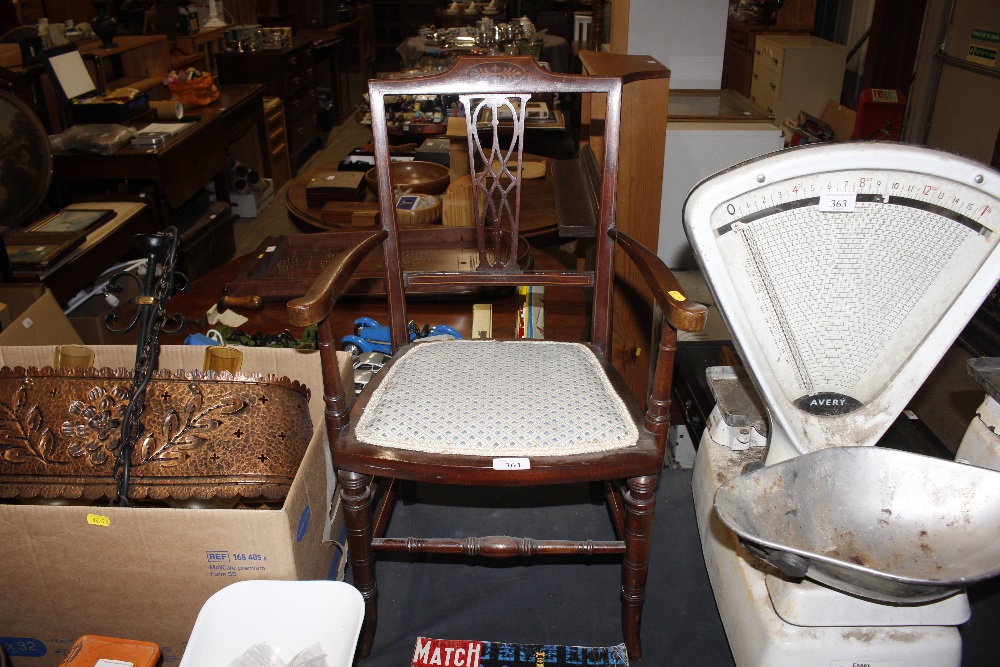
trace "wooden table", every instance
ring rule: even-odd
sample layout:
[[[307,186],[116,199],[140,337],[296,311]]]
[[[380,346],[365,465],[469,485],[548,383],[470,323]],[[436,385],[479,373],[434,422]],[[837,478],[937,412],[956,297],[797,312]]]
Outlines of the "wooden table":
[[[472,307],[474,303],[491,303],[493,307],[493,333],[495,338],[514,339],[517,310],[517,298],[512,289],[486,297],[409,300],[408,315],[419,327],[425,324],[445,324],[457,329],[463,336],[470,337],[472,333]],[[177,312],[192,320],[179,334],[163,337],[163,344],[180,344],[188,334],[198,332],[204,333],[208,326],[199,327],[195,322],[223,297],[223,285],[237,273],[249,259],[249,255],[235,259],[195,280],[188,292],[174,296],[167,305],[168,314]],[[550,337],[566,340],[583,340],[587,329],[587,303],[583,290],[575,288],[547,288],[545,295],[545,325]],[[344,336],[352,333],[354,319],[364,316],[387,322],[387,306],[384,298],[353,298],[341,300],[334,308],[331,315],[334,330]],[[266,302],[257,310],[235,307],[235,311],[250,319],[242,328],[247,333],[277,334],[287,329],[297,338],[301,337],[303,329],[289,325],[284,302]],[[564,268],[555,258],[537,249],[532,249],[535,269],[552,270]]]
[[[53,151],[53,178],[58,188],[59,182],[70,179],[106,179],[123,181],[131,188],[152,185],[154,197],[153,205],[159,226],[167,226],[171,210],[179,208],[213,180],[220,200],[228,200],[229,190],[226,174],[226,148],[256,125],[259,136],[266,139],[263,105],[264,86],[260,84],[219,85],[220,97],[215,103],[187,112],[200,116],[199,120],[167,140],[161,149],[136,148],[129,144],[110,155],[103,155],[73,151]]]
[[[546,161],[546,175],[541,178],[524,180],[522,185],[521,202],[520,236],[531,239],[556,233],[559,228],[560,213],[568,204],[580,199],[581,188],[580,173],[575,160],[556,160],[525,154],[524,161]],[[339,163],[323,163],[315,166],[294,179],[286,191],[285,204],[291,216],[311,231],[334,231],[342,229],[364,229],[350,223],[352,212],[359,209],[377,210],[377,203],[373,195],[368,193],[365,202],[337,202],[327,206],[326,213],[321,209],[308,207],[305,188],[316,174],[322,172],[337,171]],[[474,221],[468,220],[468,226],[473,226]]]

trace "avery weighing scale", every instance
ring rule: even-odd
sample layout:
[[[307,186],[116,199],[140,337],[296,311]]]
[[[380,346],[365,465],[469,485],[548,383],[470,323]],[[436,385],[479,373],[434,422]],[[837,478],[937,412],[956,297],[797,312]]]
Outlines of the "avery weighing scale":
[[[807,146],[768,155],[715,175],[695,187],[684,206],[684,225],[705,277],[747,370],[726,367],[708,369],[716,404],[700,444],[694,471],[694,499],[707,569],[733,654],[738,665],[801,666],[941,667],[961,663],[961,642],[957,627],[970,617],[965,587],[1000,572],[1000,471],[873,446],[916,392],[1000,277],[1000,174],[986,166],[942,151],[883,142]]]

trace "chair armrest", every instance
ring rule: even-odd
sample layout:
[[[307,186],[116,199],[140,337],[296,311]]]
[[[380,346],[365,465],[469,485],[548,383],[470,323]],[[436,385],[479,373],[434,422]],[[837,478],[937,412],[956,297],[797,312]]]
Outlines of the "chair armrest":
[[[707,318],[707,310],[704,305],[688,300],[679,283],[670,270],[659,257],[637,241],[617,230],[613,229],[608,233],[636,265],[651,290],[656,301],[668,322],[676,329],[691,332],[701,331],[705,326]]]
[[[291,300],[287,305],[289,319],[293,325],[304,327],[321,322],[328,314],[346,287],[354,272],[371,251],[380,245],[387,237],[386,230],[379,230],[338,255],[333,261],[326,265],[304,296]]]

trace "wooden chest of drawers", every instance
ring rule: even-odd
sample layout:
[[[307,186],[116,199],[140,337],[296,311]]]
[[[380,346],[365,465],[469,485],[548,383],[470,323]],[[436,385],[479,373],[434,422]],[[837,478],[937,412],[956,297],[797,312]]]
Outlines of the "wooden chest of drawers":
[[[267,137],[267,144],[264,150],[269,164],[274,189],[278,190],[290,179],[291,169],[287,133],[282,101],[276,97],[266,97],[264,101],[264,108]]]
[[[795,119],[801,110],[819,118],[828,100],[840,101],[847,50],[845,46],[807,35],[758,35],[754,46],[754,62],[750,95],[751,101],[774,116],[776,124],[783,126],[787,117]]]
[[[318,145],[321,135],[317,121],[318,109],[315,68],[311,40],[297,40],[292,46],[280,49],[259,51],[250,53],[233,53],[219,54],[216,58],[220,83],[246,83],[257,82],[266,84],[265,95],[282,99],[286,132],[287,148],[293,174],[298,167]]]

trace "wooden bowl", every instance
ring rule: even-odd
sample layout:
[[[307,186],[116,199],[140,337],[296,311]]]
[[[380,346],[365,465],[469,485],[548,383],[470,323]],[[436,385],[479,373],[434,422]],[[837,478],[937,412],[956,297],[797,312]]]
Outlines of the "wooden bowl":
[[[450,172],[448,168],[436,163],[423,161],[391,162],[391,174],[394,185],[398,188],[409,189],[413,193],[440,195],[447,189],[450,179]],[[376,168],[374,167],[367,171],[364,178],[369,189],[372,193],[377,195],[378,190]]]

